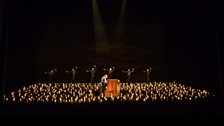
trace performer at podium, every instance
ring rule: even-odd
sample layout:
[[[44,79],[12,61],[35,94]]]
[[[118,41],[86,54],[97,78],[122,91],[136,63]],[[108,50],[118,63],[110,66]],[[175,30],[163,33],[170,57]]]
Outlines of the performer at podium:
[[[71,71],[66,70],[66,73],[72,73],[72,77],[71,82],[74,82],[76,74],[76,72],[78,68],[79,67],[75,67],[74,69],[73,67]]]
[[[102,85],[100,90],[101,96],[103,94],[106,88],[108,75],[106,73],[101,79],[101,80]]]
[[[49,75],[48,81],[51,82],[54,75],[57,71],[56,67],[54,70],[53,68],[50,72],[46,72],[44,73]]]
[[[108,78],[110,79],[114,70],[115,70],[115,69],[114,65],[113,67],[111,67],[107,70],[108,69],[103,69],[103,70],[108,72]]]
[[[123,70],[122,72],[125,73],[127,73],[127,76],[126,83],[129,83],[131,76],[131,75],[134,71],[134,68],[131,69],[133,70],[129,69],[126,71]]]
[[[86,68],[86,72],[90,72],[91,76],[90,83],[92,83],[95,75],[96,70],[96,66],[95,65],[90,69],[92,70],[87,70]]]
[[[152,70],[152,68],[150,67],[148,68],[142,72],[146,73],[147,83],[149,83],[149,76]]]

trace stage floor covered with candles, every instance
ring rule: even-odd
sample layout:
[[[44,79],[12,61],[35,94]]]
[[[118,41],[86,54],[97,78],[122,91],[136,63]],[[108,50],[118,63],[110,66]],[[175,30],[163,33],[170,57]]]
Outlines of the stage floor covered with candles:
[[[112,94],[108,97],[101,93],[101,83],[37,83],[29,85],[10,91],[5,93],[3,99],[4,103],[3,105],[5,113],[14,114],[73,114],[143,114],[152,114],[169,113],[176,114],[189,113],[196,114],[194,113],[203,114],[216,114],[221,111],[221,106],[217,105],[218,102],[215,94],[209,90],[203,89],[198,89],[193,87],[178,83],[174,82],[152,82],[148,83],[119,83],[119,95],[114,97]]]

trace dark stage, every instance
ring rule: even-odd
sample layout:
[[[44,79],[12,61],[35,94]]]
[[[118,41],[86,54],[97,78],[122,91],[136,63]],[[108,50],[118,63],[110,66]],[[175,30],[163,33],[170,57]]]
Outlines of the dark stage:
[[[173,103],[174,102],[156,103],[129,103],[95,104],[82,105],[60,104],[55,105],[49,104],[3,103],[1,108],[7,108],[2,111],[6,114],[14,114],[14,110],[22,113],[71,114],[77,113],[81,114],[107,114],[111,113],[116,114],[142,114],[183,113],[200,114],[223,115],[223,67],[223,36],[223,19],[219,18],[223,15],[223,4],[217,0],[206,0],[200,1],[186,0],[182,1],[172,0],[170,1],[160,0],[155,1],[145,0],[81,0],[75,1],[31,0],[5,0],[0,3],[1,7],[1,43],[1,80],[2,87],[1,94],[3,102],[3,95],[9,93],[14,90],[36,83],[48,83],[49,79],[45,72],[49,72],[53,69],[58,69],[51,81],[53,83],[70,83],[72,75],[65,72],[77,67],[75,83],[89,83],[90,79],[90,74],[85,71],[90,70],[94,64],[96,67],[96,71],[93,83],[99,83],[101,78],[106,72],[102,69],[107,69],[113,66],[116,67],[111,78],[118,79],[124,84],[126,80],[126,75],[123,71],[134,68],[134,72],[131,74],[130,83],[145,83],[147,80],[146,75],[143,71],[150,67],[152,68],[149,78],[149,82],[173,82],[182,83],[195,88],[209,90],[215,94],[215,98],[210,98],[205,101]]]

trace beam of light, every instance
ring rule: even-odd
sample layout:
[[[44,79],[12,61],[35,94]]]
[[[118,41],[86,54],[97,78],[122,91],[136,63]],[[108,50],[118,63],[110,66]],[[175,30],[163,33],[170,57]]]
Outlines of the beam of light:
[[[126,4],[126,0],[122,0],[122,3],[120,12],[119,16],[118,21],[115,32],[115,38],[114,36],[115,41],[120,42],[122,42],[124,37],[124,24],[125,18]]]
[[[96,53],[100,53],[99,54],[107,52],[109,47],[108,44],[108,37],[106,35],[106,31],[105,31],[101,17],[97,3],[97,1],[96,0],[92,0],[93,17],[94,19],[94,31],[95,35],[96,47]]]

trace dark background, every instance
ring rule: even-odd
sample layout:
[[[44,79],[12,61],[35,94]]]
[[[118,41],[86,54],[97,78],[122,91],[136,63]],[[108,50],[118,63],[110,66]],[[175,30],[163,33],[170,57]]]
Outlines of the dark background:
[[[97,0],[103,23],[109,43],[107,46],[109,50],[102,53],[96,52],[96,45],[91,0],[68,1],[34,0],[8,0],[3,2],[1,12],[2,17],[1,24],[1,58],[2,68],[3,89],[9,90],[24,85],[28,85],[33,83],[46,82],[47,78],[44,72],[57,67],[58,72],[53,80],[55,82],[70,82],[71,75],[63,73],[66,70],[70,70],[72,67],[79,66],[76,82],[89,82],[89,74],[85,73],[85,69],[90,69],[94,64],[98,67],[95,82],[99,82],[100,78],[103,74],[102,68],[107,68],[114,65],[116,69],[113,77],[125,82],[125,75],[121,71],[134,66],[135,70],[130,81],[135,82],[145,82],[145,74],[141,71],[150,66],[152,66],[151,81],[162,81],[167,82],[176,81],[176,82],[206,89],[216,92],[217,94],[221,94],[223,89],[222,74],[223,69],[221,65],[223,61],[222,55],[223,51],[222,35],[223,31],[223,25],[221,20],[223,3],[215,0],[191,1],[172,1],[127,0],[124,24],[124,31],[121,39],[114,38],[114,35],[121,6],[121,0]]]

